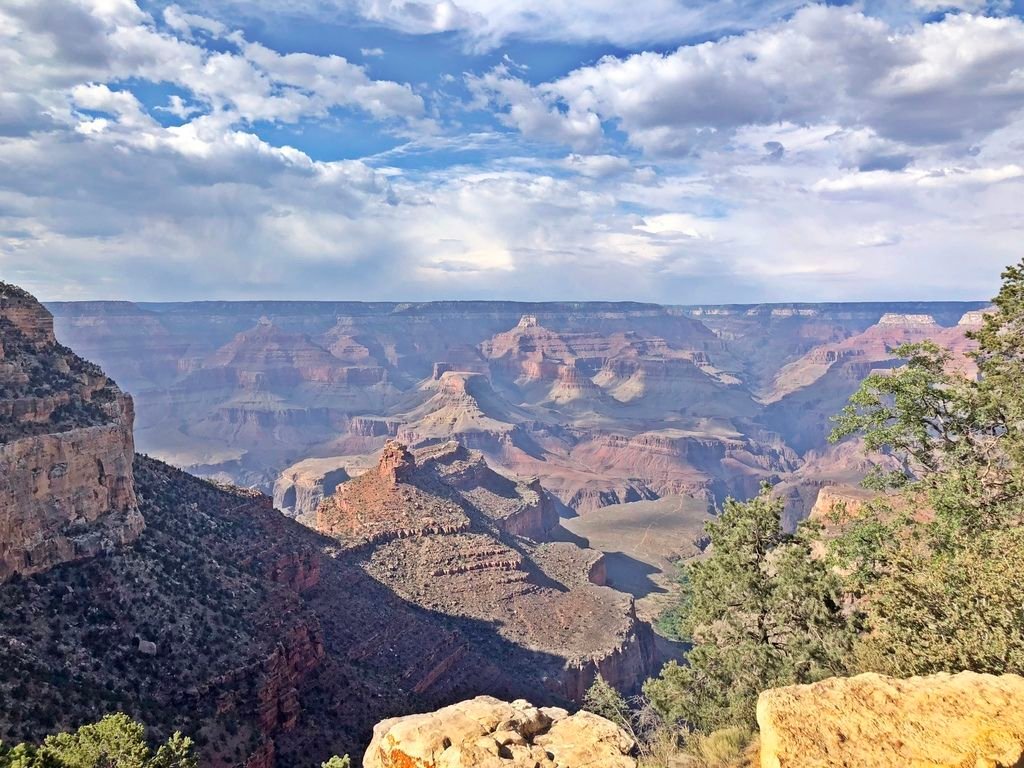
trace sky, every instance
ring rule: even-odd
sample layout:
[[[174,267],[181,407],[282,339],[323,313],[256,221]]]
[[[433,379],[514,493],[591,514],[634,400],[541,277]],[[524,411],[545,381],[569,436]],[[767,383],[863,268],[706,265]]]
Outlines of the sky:
[[[996,291],[1000,270],[1024,255],[1024,0],[873,0],[819,4],[790,0],[86,0],[1,0],[0,5],[0,280],[20,284],[47,300],[317,299],[420,301],[440,299],[632,300],[682,304],[796,301],[985,299]]]

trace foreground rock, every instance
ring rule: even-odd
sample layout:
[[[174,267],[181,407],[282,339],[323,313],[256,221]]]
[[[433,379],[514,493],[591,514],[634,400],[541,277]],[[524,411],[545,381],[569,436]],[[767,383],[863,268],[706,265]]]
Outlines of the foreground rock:
[[[761,734],[761,768],[788,768],[820,766],[847,766],[861,768],[888,768],[892,766],[997,768],[1020,765],[1024,754],[1024,678],[1014,675],[994,676],[966,672],[900,680],[868,673],[851,678],[833,678],[810,685],[786,687],[762,692],[756,711]]]
[[[635,745],[632,739],[614,723],[588,712],[581,712],[570,716],[564,709],[535,707],[523,700],[507,703],[488,696],[481,696],[434,712],[386,720],[376,726],[373,739],[363,759],[363,768],[534,768],[538,766],[550,768],[634,768],[637,763],[630,755]]]

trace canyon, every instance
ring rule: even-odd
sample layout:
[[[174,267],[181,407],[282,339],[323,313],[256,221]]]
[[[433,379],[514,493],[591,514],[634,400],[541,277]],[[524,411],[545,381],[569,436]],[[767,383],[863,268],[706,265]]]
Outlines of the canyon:
[[[272,494],[276,508],[315,528],[318,508],[340,485],[375,467],[386,442],[394,439],[415,450],[453,441],[482,455],[490,467],[510,477],[538,479],[573,535],[583,542],[600,540],[609,556],[609,582],[644,597],[665,587],[670,563],[699,549],[700,525],[729,496],[747,498],[768,481],[786,498],[785,526],[790,529],[809,514],[822,487],[857,484],[869,465],[856,443],[828,444],[831,421],[866,374],[897,365],[890,351],[901,343],[931,339],[953,351],[958,367],[970,373],[968,330],[981,324],[985,302],[937,302],[684,306],[620,303],[435,302],[425,303],[293,302],[213,302],[150,304],[52,303],[57,336],[100,364],[136,399],[138,449],[198,475]],[[674,544],[671,551],[647,552],[651,532]],[[639,519],[645,521],[639,536],[630,539]]]
[[[533,701],[543,713],[575,708],[598,673],[622,691],[631,692],[677,650],[652,632],[677,559],[698,556],[707,544],[702,528],[727,495],[749,496],[768,480],[787,498],[787,527],[810,514],[822,520],[861,501],[855,484],[867,467],[857,443],[827,444],[827,421],[866,373],[894,366],[890,350],[903,342],[933,339],[953,351],[950,365],[971,373],[969,329],[981,323],[984,305],[671,308],[636,305],[431,304],[427,305],[209,304],[196,305],[70,304],[45,308],[22,290],[0,283],[0,649],[0,739],[27,740],[118,710],[148,723],[158,739],[177,729],[195,736],[203,765],[267,768],[316,764],[332,754],[359,753],[381,719],[444,707],[482,694]],[[63,345],[80,341],[102,368]]]
[[[3,407],[0,420],[0,651],[0,739],[16,744],[120,710],[147,724],[156,739],[179,730],[195,738],[203,766],[305,766],[366,747],[374,724],[386,717],[434,708],[484,693],[531,700],[542,706],[575,706],[598,673],[630,691],[658,668],[653,633],[636,615],[633,598],[604,585],[603,554],[580,546],[561,527],[557,501],[536,479],[516,480],[493,470],[481,454],[453,441],[415,449],[391,441],[367,470],[325,495],[308,526],[284,516],[260,490],[206,480],[134,451],[131,400],[101,370],[57,342],[50,313],[24,291],[0,283]],[[268,381],[349,387],[358,377],[337,374],[321,352],[307,351],[300,366],[273,345],[294,343],[263,323],[240,344],[244,358],[273,369],[288,360],[278,378],[242,375],[217,380],[258,390]]]

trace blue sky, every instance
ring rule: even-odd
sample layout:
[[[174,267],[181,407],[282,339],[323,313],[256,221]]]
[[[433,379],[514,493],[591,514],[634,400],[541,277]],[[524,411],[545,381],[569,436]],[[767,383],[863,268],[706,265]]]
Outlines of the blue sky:
[[[0,278],[20,283],[47,299],[185,300],[207,298],[649,300],[673,303],[877,299],[975,299],[993,293],[1001,267],[1020,258],[1024,156],[1024,24],[1020,2],[916,0],[817,4],[788,0],[642,0],[202,0],[9,0],[0,11],[0,204]]]

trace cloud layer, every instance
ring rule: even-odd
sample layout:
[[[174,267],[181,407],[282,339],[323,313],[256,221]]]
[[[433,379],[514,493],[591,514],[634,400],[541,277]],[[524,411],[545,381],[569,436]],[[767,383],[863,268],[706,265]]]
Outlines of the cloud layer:
[[[456,29],[488,48],[511,36],[567,41],[596,38],[598,27],[616,30],[618,44],[683,38],[701,27],[711,40],[602,58],[539,81],[509,58],[497,67],[470,53],[435,82],[422,82],[415,59],[405,62],[409,77],[385,77],[337,52],[306,53],[301,38],[286,46],[232,24],[225,4],[212,17],[184,4],[144,11],[132,0],[12,0],[0,6],[0,260],[0,277],[23,283],[47,298],[268,298],[430,299],[434,298],[641,299],[669,302],[987,297],[1002,266],[1020,258],[1024,156],[1024,22],[1001,7],[978,4],[928,20],[895,20],[844,7],[762,4],[741,31],[720,38],[737,4],[654,2],[647,12],[624,19],[621,4],[588,3],[583,13],[568,4],[363,2],[352,11],[416,36],[437,29]],[[361,53],[365,61],[394,62],[395,54],[373,44]],[[386,152],[351,150],[362,140],[385,144]]]

